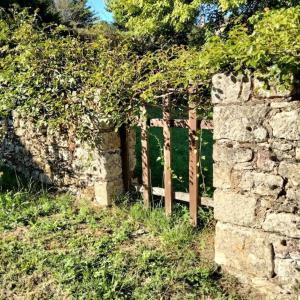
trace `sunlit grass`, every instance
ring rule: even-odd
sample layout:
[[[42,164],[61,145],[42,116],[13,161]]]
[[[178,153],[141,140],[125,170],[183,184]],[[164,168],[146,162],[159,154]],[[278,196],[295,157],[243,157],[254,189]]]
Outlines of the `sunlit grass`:
[[[207,294],[214,299],[229,299],[229,293],[222,288],[222,284],[211,260],[200,252],[207,236],[201,234],[212,226],[209,212],[200,212],[208,217],[204,227],[196,230],[188,223],[188,213],[185,207],[177,207],[173,218],[166,218],[162,208],[155,208],[151,210],[145,210],[140,202],[131,203],[126,195],[117,206],[107,209],[99,209],[84,201],[78,202],[68,195],[50,196],[46,194],[34,195],[25,192],[13,193],[0,194],[0,298],[7,299],[19,298],[26,299],[149,299],[195,299]]]

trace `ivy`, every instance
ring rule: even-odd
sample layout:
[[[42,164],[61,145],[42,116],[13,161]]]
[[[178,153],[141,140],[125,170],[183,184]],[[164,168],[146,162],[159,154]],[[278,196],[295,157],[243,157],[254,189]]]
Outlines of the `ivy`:
[[[5,43],[1,46],[0,77],[0,113],[4,115],[15,109],[21,111],[41,125],[46,123],[53,127],[62,126],[76,126],[84,137],[92,128],[93,123],[96,129],[100,119],[110,116],[110,121],[116,125],[127,118],[128,109],[122,109],[123,101],[131,101],[133,92],[130,88],[138,73],[133,66],[135,62],[135,54],[131,54],[129,43],[116,32],[112,32],[104,25],[95,26],[89,32],[75,35],[63,26],[57,26],[42,28],[35,26],[35,17],[29,15],[24,11],[20,13],[14,12],[15,21],[8,17],[1,24],[2,39]]]
[[[14,10],[4,15],[0,22],[0,115],[6,115],[16,109],[36,121],[37,125],[47,124],[54,127],[76,126],[78,134],[83,138],[93,138],[96,130],[100,128],[103,121],[109,121],[117,127],[124,123],[134,123],[140,113],[140,107],[146,103],[158,104],[163,94],[172,91],[177,99],[183,102],[187,101],[186,88],[192,83],[198,90],[198,100],[202,107],[209,106],[211,77],[218,72],[231,72],[255,74],[265,80],[270,80],[287,86],[293,84],[299,74],[300,60],[300,5],[282,8],[259,11],[245,22],[231,23],[230,28],[207,36],[205,44],[194,46],[162,46],[156,51],[139,51],[141,41],[135,37],[104,24],[98,24],[89,29],[73,31],[62,25],[47,25],[43,27],[37,25],[36,15],[29,14],[27,10],[18,11]],[[186,18],[182,15],[183,24]],[[211,114],[209,109],[205,113]]]

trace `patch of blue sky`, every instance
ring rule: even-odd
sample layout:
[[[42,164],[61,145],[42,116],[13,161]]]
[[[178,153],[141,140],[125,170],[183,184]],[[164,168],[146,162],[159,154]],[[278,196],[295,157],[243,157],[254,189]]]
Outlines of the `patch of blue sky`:
[[[109,22],[113,22],[113,18],[111,13],[106,10],[105,0],[88,0],[88,4],[95,13],[97,17],[101,20],[103,20]]]

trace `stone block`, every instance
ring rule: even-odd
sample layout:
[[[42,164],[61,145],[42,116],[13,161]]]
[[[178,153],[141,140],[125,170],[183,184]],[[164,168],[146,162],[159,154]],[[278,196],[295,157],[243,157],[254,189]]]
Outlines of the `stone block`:
[[[300,212],[300,201],[298,201],[300,198],[300,197],[296,198],[295,196],[297,196],[290,193],[290,189],[287,189],[286,191],[286,195],[280,197],[276,199],[276,202],[273,201],[273,203],[271,207],[269,208],[271,209],[270,212],[283,213],[281,212],[287,213],[298,214],[296,213]]]
[[[268,131],[263,127],[259,127],[255,129],[254,129],[253,133],[255,140],[258,140],[256,141],[261,142],[266,141],[266,140],[268,136]]]
[[[214,213],[215,219],[219,220],[223,222],[226,222],[239,225],[253,225],[255,221],[255,213],[257,202],[258,200],[253,196],[242,195],[232,192],[227,192],[217,189],[214,194]]]
[[[118,133],[119,132],[102,132],[97,139],[97,141],[96,148],[100,151],[106,151],[119,149],[121,145],[120,144],[120,137]],[[88,146],[89,145],[85,146],[88,147]]]
[[[286,195],[287,199],[295,200],[299,201],[300,197],[300,187],[299,189],[287,188],[286,191]]]
[[[274,83],[270,82],[268,82],[268,88],[266,85],[263,81],[256,78],[254,78],[253,81],[253,93],[255,97],[260,98],[289,98],[292,94],[292,87],[291,89],[287,89],[282,87],[278,87],[278,85]]]
[[[99,164],[94,164],[94,172],[98,172],[101,179],[106,179],[104,180],[119,178],[117,177],[121,177],[122,173],[122,167],[120,151],[116,151],[118,152],[112,152],[114,153],[108,152],[104,153],[100,158]],[[97,165],[98,165],[98,169],[97,170]]]
[[[300,186],[300,163],[293,163],[285,162],[285,161],[280,163],[278,172],[282,177],[287,179],[289,183],[296,187]]]
[[[300,238],[300,216],[295,214],[287,213],[271,213],[267,215],[262,227],[266,231],[272,232],[276,232],[284,235],[290,237],[296,238]]]
[[[215,244],[215,260],[217,264],[225,267],[225,269],[236,273],[243,274],[243,276],[265,278],[270,278],[274,275],[273,260],[273,251],[272,246],[268,240],[267,234],[254,229],[251,229],[239,226],[218,222],[216,227]]]
[[[117,179],[113,181],[96,182],[94,186],[95,194],[95,200],[99,206],[111,206],[116,197],[120,195],[123,191],[123,183],[122,179]]]
[[[263,104],[258,104],[254,106],[243,106],[233,105],[224,107],[218,106],[214,108],[214,139],[217,140],[224,139],[228,139],[233,141],[244,142],[253,142],[257,140],[257,134],[258,130],[264,131],[263,123],[269,109],[267,105]],[[261,142],[265,140],[267,136],[263,140],[259,135],[259,141]]]
[[[250,191],[258,194],[268,196],[266,195],[276,196],[279,194],[282,189],[283,185],[283,180],[280,176],[252,171],[247,171],[242,174],[241,179],[238,186],[241,190],[246,191]]]
[[[22,128],[16,128],[14,132],[16,136],[21,137],[25,135],[26,131],[25,127],[24,129]]]
[[[284,140],[299,141],[300,139],[300,108],[297,110],[279,112],[270,118],[269,123],[272,129],[274,137],[284,139]]]
[[[294,158],[294,154],[293,151],[282,151],[275,149],[273,149],[273,151],[276,156],[278,161],[288,160],[292,160]]]
[[[263,171],[272,171],[275,167],[277,165],[276,161],[276,157],[271,151],[267,150],[259,150],[257,156],[257,168]]]
[[[288,141],[283,140],[283,141],[281,140],[277,140],[279,141],[274,141],[272,144],[272,148],[283,151],[287,151],[292,150],[293,146],[292,144],[287,142]]]
[[[291,102],[284,102],[280,101],[278,102],[271,102],[270,104],[271,108],[279,109],[293,107],[293,103]]]
[[[237,163],[248,162],[252,160],[253,156],[253,152],[251,149],[247,148],[242,148],[237,145],[239,144],[229,143],[224,144],[216,143],[214,146],[213,153],[213,157],[214,161],[220,162]]]
[[[234,170],[240,170],[238,171],[249,170],[253,170],[255,168],[253,163],[251,162],[245,162],[243,163],[236,163],[233,167]]]
[[[122,168],[120,150],[104,152],[100,152],[96,149],[90,149],[86,147],[76,147],[74,154],[74,159],[72,163],[73,168],[83,173],[89,174],[95,176],[96,176],[100,179],[106,180],[115,178],[119,177],[122,173]]]
[[[294,239],[283,236],[276,235],[272,235],[273,241],[272,241],[274,249],[275,257],[275,258],[284,259],[288,259],[299,260],[300,262],[300,240],[298,239]]]
[[[238,103],[245,102],[249,100],[251,96],[251,80],[247,76],[241,75],[236,76],[232,74],[227,75],[225,74],[217,74],[213,76],[212,81],[213,86],[212,89],[212,102],[216,104],[217,103]]]
[[[282,280],[293,281],[298,281],[300,284],[300,260],[296,261],[292,259],[275,259],[275,272],[278,277]]]
[[[214,187],[223,189],[227,189],[231,188],[231,178],[232,166],[228,164],[224,163],[216,163],[218,164],[214,164],[213,173],[213,183]]]
[[[95,187],[93,186],[87,186],[89,187],[85,187],[81,189],[78,189],[78,190],[77,194],[78,198],[84,199],[90,201],[96,200],[95,199]]]
[[[296,160],[300,160],[300,148],[296,148]]]

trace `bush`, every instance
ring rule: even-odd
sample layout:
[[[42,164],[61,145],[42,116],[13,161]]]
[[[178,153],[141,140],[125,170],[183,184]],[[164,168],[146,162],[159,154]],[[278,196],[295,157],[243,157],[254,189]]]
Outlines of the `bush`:
[[[27,10],[13,12],[12,17],[7,14],[0,24],[1,59],[0,64],[1,71],[0,78],[0,113],[4,115],[15,109],[22,111],[41,125],[46,122],[51,126],[76,126],[82,134],[86,134],[94,123],[94,130],[98,127],[99,119],[109,113],[111,120],[117,123],[120,118],[126,118],[127,110],[114,110],[118,104],[125,102],[132,98],[132,91],[130,87],[138,71],[134,68],[135,58],[124,38],[119,34],[101,24],[94,27],[88,32],[74,32],[63,26],[37,27],[36,22],[36,16],[28,14]]]
[[[140,106],[146,103],[157,103],[163,94],[171,90],[176,93],[176,98],[186,101],[186,88],[190,84],[197,86],[203,97],[197,97],[201,105],[208,99],[212,75],[221,71],[227,71],[255,73],[264,79],[288,85],[292,84],[299,74],[300,28],[300,5],[295,7],[267,10],[255,14],[245,24],[240,22],[223,32],[210,36],[201,48],[182,46],[163,47],[158,51],[140,52],[140,41],[107,25],[99,24],[88,30],[75,31],[63,26],[49,25],[42,27],[37,26],[36,15],[30,15],[27,10],[18,11],[14,10],[4,15],[0,23],[0,70],[0,114],[4,115],[15,109],[22,111],[28,116],[36,120],[37,125],[48,124],[55,127],[76,127],[79,136],[91,139],[96,136],[95,132],[105,118],[117,127],[124,123],[134,122],[140,113]]]

